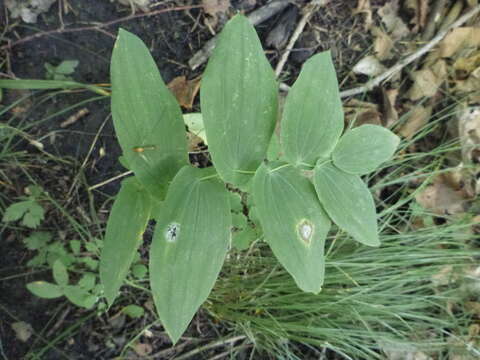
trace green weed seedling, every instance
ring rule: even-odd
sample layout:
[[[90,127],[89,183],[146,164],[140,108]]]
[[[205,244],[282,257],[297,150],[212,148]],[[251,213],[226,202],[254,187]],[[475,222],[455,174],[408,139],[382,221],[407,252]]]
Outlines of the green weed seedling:
[[[123,154],[122,161],[135,175],[122,182],[108,221],[100,263],[100,277],[108,304],[113,303],[128,273],[149,219],[155,219],[156,225],[150,252],[149,276],[151,289],[158,314],[173,343],[177,342],[196,312],[212,289],[231,244],[240,249],[248,248],[253,239],[264,238],[279,261],[294,279],[300,290],[318,294],[324,281],[324,245],[332,221],[358,242],[371,246],[380,246],[374,199],[360,176],[371,172],[392,156],[399,143],[399,138],[388,130],[379,126],[365,125],[344,132],[344,119],[335,71],[329,52],[317,54],[307,61],[288,95],[281,119],[280,134],[276,135],[278,85],[273,71],[265,56],[254,28],[244,16],[238,14],[226,24],[204,74],[201,87],[201,113],[190,119],[207,141],[214,167],[200,169],[189,165],[184,122],[180,108],[165,85],[147,48],[139,38],[124,30],[120,30],[112,55],[111,66],[112,93],[111,106],[115,129]],[[248,220],[239,193],[247,199]]]
[[[6,208],[2,218],[2,222],[13,222],[21,220],[21,224],[25,226],[33,229],[37,228],[40,223],[44,218],[44,210],[40,203],[41,196],[44,191],[38,186],[32,185],[27,187],[26,191],[28,195],[23,197],[21,201],[16,202]]]
[[[27,288],[35,295],[44,298],[57,298],[65,295],[69,301],[78,306],[88,308],[92,308],[98,301],[103,291],[102,287],[98,280],[98,256],[103,242],[97,239],[85,243],[84,249],[80,240],[71,240],[67,247],[59,240],[54,240],[52,233],[44,231],[35,231],[23,240],[28,250],[36,251],[36,255],[26,265],[35,268],[43,268],[46,266],[52,269],[55,284],[44,281],[37,281],[27,284]],[[74,286],[70,284],[70,279],[69,272],[74,273],[78,281]],[[102,308],[102,303],[98,303],[99,308]]]
[[[97,282],[97,276],[93,273],[85,272],[76,285],[70,285],[70,280],[67,268],[62,261],[59,259],[53,263],[52,270],[55,283],[52,283],[44,281],[37,281],[27,284],[28,290],[38,297],[50,299],[66,296],[68,300],[79,307],[92,308],[97,301],[101,292],[101,286]]]
[[[75,71],[76,67],[78,66],[79,62],[78,60],[63,60],[59,65],[55,66],[49,63],[45,63],[44,65],[46,72],[46,76],[45,76],[47,80],[74,80],[71,76]]]

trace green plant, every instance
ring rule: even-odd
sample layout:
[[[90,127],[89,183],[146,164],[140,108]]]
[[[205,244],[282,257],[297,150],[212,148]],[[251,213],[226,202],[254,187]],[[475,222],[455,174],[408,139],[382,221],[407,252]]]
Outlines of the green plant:
[[[64,60],[59,65],[55,66],[49,63],[45,63],[44,65],[46,72],[46,79],[51,80],[73,80],[71,76],[75,71],[76,67],[78,66],[79,62],[78,60]]]
[[[36,228],[44,218],[44,209],[39,203],[43,190],[37,186],[33,185],[26,188],[27,196],[22,197],[24,200],[19,201],[12,204],[6,208],[2,218],[2,222],[13,222],[22,219],[22,225],[31,228]]]
[[[199,307],[209,295],[224,261],[232,234],[232,211],[234,240],[238,248],[248,246],[248,236],[263,236],[279,261],[295,280],[298,287],[306,292],[319,293],[323,284],[325,240],[332,220],[359,242],[372,246],[379,246],[375,205],[370,192],[359,176],[373,170],[392,156],[399,142],[398,136],[383,128],[369,124],[344,132],[343,114],[334,67],[328,52],[316,55],[307,61],[287,98],[281,122],[280,140],[274,133],[277,117],[277,82],[253,27],[245,17],[237,15],[225,26],[202,79],[201,106],[205,132],[214,167],[199,169],[188,165],[184,125],[180,108],[164,84],[152,58],[142,40],[121,29],[113,51],[111,66],[112,96],[111,103],[114,125],[123,154],[122,162],[136,175],[123,182],[112,209],[107,227],[100,265],[100,276],[108,303],[112,304],[127,274],[149,219],[157,221],[150,253],[150,283],[159,316],[173,342],[178,340]],[[229,194],[225,183],[248,195],[250,223],[258,219],[261,226],[253,227],[244,216],[236,194]]]

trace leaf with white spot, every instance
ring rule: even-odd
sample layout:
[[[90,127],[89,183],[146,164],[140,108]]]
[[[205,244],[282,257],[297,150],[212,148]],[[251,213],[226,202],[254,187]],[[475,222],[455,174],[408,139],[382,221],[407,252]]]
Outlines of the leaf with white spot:
[[[318,163],[314,170],[314,183],[317,194],[320,201],[328,215],[337,225],[348,233],[357,241],[366,245],[373,246],[379,246],[380,244],[378,233],[378,227],[376,217],[376,210],[373,198],[368,188],[358,175],[349,174],[339,169],[330,163]]]
[[[277,114],[277,94],[278,88],[273,70],[265,56],[259,39],[254,28],[244,15],[236,15],[225,26],[220,35],[219,40],[202,78],[201,91],[201,108],[210,152],[217,171],[223,180],[240,187],[246,184],[265,157],[275,125]]]
[[[177,342],[198,309],[208,296],[220,271],[229,245],[231,221],[229,193],[212,168],[202,169],[186,166],[179,171],[170,186],[161,212],[153,215],[157,222],[150,252],[150,282],[155,304],[160,318],[173,343]]]
[[[253,183],[253,195],[262,227],[264,231],[265,238],[278,260],[293,277],[297,285],[304,291],[318,293],[321,289],[324,278],[324,251],[325,239],[331,224],[316,196],[314,187],[299,169],[282,162],[275,162],[268,165],[262,165],[256,172]]]
[[[172,94],[165,85],[153,59],[144,43],[137,37],[121,28],[114,48],[111,61],[111,71],[112,90],[111,103],[112,115],[116,133],[126,161],[128,165],[148,191],[160,199],[164,197],[170,181],[181,167],[188,163],[185,129],[180,108]]]
[[[128,272],[134,258],[137,249],[140,244],[144,230],[150,217],[151,202],[148,194],[133,176],[123,181],[120,191],[117,196],[113,205],[108,222],[103,246],[100,258],[100,278],[104,288],[105,296],[110,306],[116,297],[119,289],[123,282]]]
[[[344,125],[342,104],[340,99],[337,79],[334,66],[329,52],[323,52],[312,57],[305,63],[298,78],[290,90],[285,103],[281,127],[281,143],[285,159],[295,165],[307,164],[312,165],[320,158],[328,156],[336,144],[343,130]]]
[[[373,171],[382,163],[390,159],[393,155],[401,139],[389,130],[380,126],[366,124],[349,131],[342,136],[333,152],[332,156],[335,166],[348,173],[362,175]]]

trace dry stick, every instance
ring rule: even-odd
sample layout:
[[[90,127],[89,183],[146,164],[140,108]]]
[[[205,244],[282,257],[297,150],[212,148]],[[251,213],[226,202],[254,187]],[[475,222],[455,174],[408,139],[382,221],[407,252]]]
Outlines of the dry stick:
[[[264,6],[252,12],[247,16],[250,21],[253,25],[257,25],[267,20],[273,16],[287,7],[291,2],[290,0],[276,0],[268,3]],[[188,64],[193,71],[207,61],[216,45],[217,40],[217,36],[215,36],[205,43],[205,44],[201,49],[197,51],[189,61]]]
[[[313,14],[318,8],[318,5],[308,4],[304,9],[303,13],[304,13],[297,26],[289,41],[287,46],[280,59],[275,69],[275,73],[277,77],[280,75],[296,42],[303,31],[307,23]]]
[[[480,12],[480,5],[478,5],[440,32],[425,45],[412,54],[401,60],[395,65],[378,76],[369,81],[364,85],[359,87],[350,89],[340,92],[341,99],[369,91],[381,84],[383,81],[387,80],[396,73],[400,71],[407,65],[411,63],[428,52],[434,47],[446,36],[449,31],[458,27],[465,23],[479,12]],[[284,86],[281,90],[286,90]]]
[[[104,34],[106,33],[102,28],[110,26],[119,23],[132,20],[139,18],[152,16],[173,11],[177,11],[188,10],[202,7],[202,5],[197,5],[193,6],[182,6],[169,8],[165,8],[156,10],[146,13],[133,14],[117,19],[104,23],[100,23],[96,25],[71,28],[60,28],[53,30],[46,31],[22,38],[16,41],[10,43],[1,47],[0,50],[5,50],[18,45],[46,36],[57,34],[69,33],[85,31],[98,31]]]
[[[436,29],[441,22],[442,19],[441,14],[445,9],[447,0],[436,0],[428,18],[427,24],[422,36],[422,41],[427,41],[431,39],[434,34]]]
[[[110,119],[111,115],[110,113],[104,120],[101,125],[94,138],[91,144],[87,154],[84,160],[81,165],[79,170],[72,183],[68,192],[67,198],[70,199],[66,202],[68,203],[69,202],[71,198],[70,196],[75,188],[77,184],[80,175],[83,170],[86,166],[89,159],[91,155],[103,129],[109,119]]]
[[[111,178],[99,183],[88,188],[88,191],[94,190],[116,180],[124,177],[128,175],[133,174],[133,171],[130,170],[125,172]]]

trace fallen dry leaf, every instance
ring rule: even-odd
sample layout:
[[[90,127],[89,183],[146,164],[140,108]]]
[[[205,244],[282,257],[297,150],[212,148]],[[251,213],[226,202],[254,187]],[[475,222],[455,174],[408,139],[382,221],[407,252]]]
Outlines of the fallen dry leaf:
[[[444,286],[448,285],[458,280],[458,274],[453,271],[454,270],[452,265],[446,265],[441,268],[439,272],[431,276],[431,279],[432,283],[435,287]]]
[[[385,66],[381,64],[379,60],[375,56],[369,55],[360,60],[353,68],[353,72],[359,74],[370,76],[375,76],[380,74],[386,70]]]
[[[438,215],[452,215],[466,212],[465,211],[467,206],[467,197],[464,191],[453,187],[448,178],[445,174],[440,174],[434,179],[433,184],[428,186],[422,191],[416,195],[415,199],[422,207]]]
[[[381,113],[379,110],[379,106],[375,104],[361,101],[356,99],[352,99],[345,104],[345,118],[348,125],[354,121],[354,125],[358,126],[366,124],[371,124],[378,125],[382,126]]]
[[[444,81],[447,77],[447,68],[446,64],[444,60],[438,60],[432,67],[424,68],[420,70],[413,72],[411,75],[413,82],[414,82],[412,86],[409,90],[407,95],[409,99],[415,101],[420,99],[423,97],[431,97],[436,94],[439,88]]]
[[[365,14],[365,22],[364,26],[365,30],[369,29],[373,23],[373,19],[371,5],[370,0],[358,0],[357,6],[355,10],[353,11],[353,15],[360,14]]]
[[[200,86],[200,77],[191,80],[187,80],[185,76],[178,76],[168,83],[168,87],[172,92],[181,106],[188,110],[192,110],[194,100],[199,90]]]
[[[385,90],[382,86],[382,94],[383,104],[382,111],[384,115],[384,121],[386,128],[391,126],[398,121],[399,117],[398,118],[398,113],[395,107],[396,100],[399,93],[399,89],[393,89]]]
[[[390,36],[381,29],[377,27],[372,27],[371,32],[375,39],[374,42],[374,52],[376,56],[379,60],[383,60],[391,57],[391,51],[393,47],[394,43]]]
[[[420,129],[422,129],[427,123],[430,117],[432,112],[432,107],[430,106],[416,105],[409,110],[408,117],[405,123],[401,127],[398,133],[407,139],[410,139],[414,137]]]
[[[150,4],[154,1],[152,0],[117,0],[124,5],[133,7],[138,8],[145,12],[147,12],[149,9]]]
[[[405,5],[406,8],[412,11],[414,15],[409,23],[414,25],[411,32],[415,33],[424,28],[426,24],[428,11],[428,0],[406,0]]]
[[[392,1],[387,1],[385,5],[378,10],[378,13],[388,32],[391,36],[393,40],[398,40],[409,34],[409,29],[400,17],[398,16],[399,4],[398,0],[390,0]]]
[[[11,324],[11,326],[17,338],[18,339],[23,342],[27,342],[29,340],[33,333],[33,329],[31,325],[25,322],[21,321],[20,322],[16,322]]]
[[[142,343],[138,342],[133,345],[133,348],[136,354],[142,357],[147,356],[151,353],[153,349],[151,345],[147,343]]]
[[[476,164],[480,163],[480,106],[470,107],[463,105],[461,109],[457,112],[458,132],[458,136],[460,139],[462,163],[459,166],[459,178],[458,182],[462,184],[464,191],[472,198],[479,194],[480,194],[480,181],[478,176],[480,172],[479,168]]]
[[[414,346],[403,343],[388,342],[384,341],[379,343],[381,349],[385,355],[387,360],[431,360],[432,358],[428,356],[423,352],[420,351]]]
[[[462,57],[457,59],[454,63],[453,67],[455,71],[455,75],[456,79],[466,79],[469,75],[475,71],[480,68],[480,51],[476,51],[468,57]]]
[[[439,44],[439,53],[440,57],[451,57],[458,52],[461,48],[468,47],[474,48],[480,46],[480,27],[461,27],[452,30]]]
[[[203,10],[204,8],[205,13],[211,16],[215,17],[220,13],[226,13],[228,10],[230,6],[230,0],[202,0]]]

